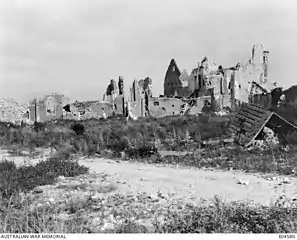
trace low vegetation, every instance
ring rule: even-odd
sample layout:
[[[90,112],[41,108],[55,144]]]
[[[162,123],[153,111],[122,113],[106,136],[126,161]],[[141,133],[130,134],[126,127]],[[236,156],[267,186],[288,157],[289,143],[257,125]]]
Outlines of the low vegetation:
[[[296,219],[297,213],[297,209],[294,204],[289,207],[285,207],[284,205],[266,206],[259,206],[244,202],[236,202],[226,203],[216,196],[210,205],[203,207],[200,206],[189,209],[189,208],[176,212],[169,213],[163,220],[162,223],[156,224],[157,232],[166,233],[289,233],[294,233],[297,229],[297,224]]]
[[[38,148],[51,149],[53,154],[47,159],[33,166],[16,166],[14,162],[6,161],[0,162],[0,232],[12,232],[16,233],[29,232],[39,233],[44,232],[65,232],[69,233],[112,232],[122,233],[129,232],[148,232],[173,233],[177,232],[200,233],[223,232],[250,233],[297,232],[297,211],[294,202],[288,205],[256,206],[251,203],[226,203],[217,197],[208,205],[189,206],[184,203],[175,203],[174,209],[164,205],[165,211],[156,211],[149,217],[153,231],[132,217],[131,210],[126,203],[121,214],[115,210],[120,208],[115,205],[113,211],[112,227],[105,226],[104,219],[111,217],[103,214],[105,210],[98,210],[96,219],[89,217],[90,211],[96,211],[89,206],[94,206],[94,192],[82,200],[73,198],[66,208],[54,203],[31,209],[33,202],[28,198],[24,200],[22,196],[28,196],[40,186],[55,185],[60,177],[69,178],[88,173],[88,169],[77,162],[77,156],[90,156],[108,154],[110,157],[124,155],[127,160],[156,163],[192,166],[200,168],[207,168],[236,169],[251,172],[274,172],[287,175],[297,175],[297,164],[295,160],[297,155],[297,150],[294,146],[259,149],[255,148],[248,150],[237,147],[229,148],[220,146],[202,149],[202,141],[210,138],[223,137],[228,123],[228,119],[218,118],[211,118],[207,116],[181,116],[158,119],[144,119],[127,122],[120,118],[101,120],[87,120],[79,122],[68,120],[61,120],[48,123],[22,127],[9,126],[5,123],[0,123],[0,145],[16,154],[21,155],[25,151],[32,155]],[[188,151],[186,156],[173,156],[161,155],[162,151]],[[107,186],[100,193],[105,194],[114,190],[114,186]],[[295,134],[290,134],[290,143],[297,142]],[[104,227],[99,229],[95,227],[98,220]],[[67,212],[67,219],[60,218]],[[126,196],[117,196],[122,200]],[[119,214],[123,220],[118,220]]]

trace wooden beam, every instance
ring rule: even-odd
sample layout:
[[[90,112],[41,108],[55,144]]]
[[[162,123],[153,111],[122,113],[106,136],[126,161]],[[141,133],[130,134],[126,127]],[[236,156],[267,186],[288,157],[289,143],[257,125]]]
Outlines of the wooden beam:
[[[274,112],[273,112],[271,116],[274,115],[275,115],[282,120],[288,124],[292,127],[297,130],[297,126],[296,126],[285,119],[279,115]]]
[[[228,126],[231,128],[232,128],[237,132],[239,132],[243,130],[246,132],[251,132],[251,129],[250,128],[246,126],[240,127],[236,125],[233,123]]]
[[[253,104],[249,104],[249,105],[244,106],[249,109],[251,109],[260,113],[261,114],[268,114],[272,113],[268,110],[262,108],[258,106]]]
[[[241,122],[236,120],[235,119],[232,123],[236,126],[240,127],[241,125],[244,126],[245,126],[250,129],[253,128],[254,124],[252,124],[248,122],[245,121]]]
[[[265,114],[260,114],[252,110],[243,108],[238,112],[238,114],[242,113],[246,114],[244,115],[252,119],[254,119],[258,121],[260,121],[264,119],[262,118],[266,119],[266,117],[269,117]]]
[[[257,120],[244,112],[241,112],[235,116],[233,120],[233,121],[236,120],[236,121],[240,119],[244,119],[245,121],[250,123],[252,124],[256,124],[260,121],[258,120]]]
[[[272,111],[269,117],[268,117],[259,129],[251,140],[245,145],[246,147],[249,146],[252,141],[255,140],[260,133],[263,129],[267,123],[271,118],[274,113]]]

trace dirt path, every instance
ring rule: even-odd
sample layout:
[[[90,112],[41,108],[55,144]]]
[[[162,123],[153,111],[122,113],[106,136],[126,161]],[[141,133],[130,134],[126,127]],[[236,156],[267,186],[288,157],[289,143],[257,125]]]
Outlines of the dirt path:
[[[240,200],[249,199],[261,204],[268,204],[275,200],[280,195],[285,194],[290,197],[297,197],[297,178],[291,178],[289,183],[284,183],[280,184],[280,180],[269,181],[261,177],[260,174],[248,174],[240,172],[232,172],[200,170],[191,168],[187,169],[178,169],[171,167],[162,167],[146,164],[109,160],[97,158],[93,159],[81,160],[81,163],[87,166],[92,170],[98,172],[105,172],[114,175],[119,191],[125,193],[146,192],[150,194],[155,194],[159,191],[163,193],[174,194],[178,198],[184,198],[196,200],[200,198],[208,199],[217,194],[228,200]],[[238,180],[248,181],[247,185],[237,184]]]
[[[290,183],[284,183],[280,184],[280,180],[269,181],[261,177],[261,174],[248,174],[241,172],[214,170],[214,171],[191,168],[184,168],[180,169],[171,167],[162,167],[149,164],[136,163],[123,161],[117,161],[99,158],[79,160],[81,164],[85,165],[95,172],[105,172],[110,175],[113,175],[113,182],[117,187],[118,191],[126,194],[130,194],[145,192],[152,195],[159,191],[163,193],[174,194],[176,198],[193,199],[190,201],[196,201],[201,198],[208,199],[213,197],[217,194],[228,200],[241,200],[248,199],[261,204],[269,204],[277,199],[281,195],[286,194],[289,198],[297,197],[297,178],[290,178]],[[24,163],[24,157],[10,157],[2,153],[2,158],[13,160],[19,165]],[[30,159],[31,164],[37,163],[40,159]],[[238,184],[237,181],[247,181],[248,185]]]

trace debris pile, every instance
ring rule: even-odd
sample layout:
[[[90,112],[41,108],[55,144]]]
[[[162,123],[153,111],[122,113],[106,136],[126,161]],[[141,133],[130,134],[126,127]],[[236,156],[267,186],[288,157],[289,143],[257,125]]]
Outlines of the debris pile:
[[[218,116],[226,116],[230,115],[230,110],[226,108],[225,108],[217,112],[214,113]]]
[[[255,140],[251,141],[249,149],[250,148],[259,148],[264,149],[268,147],[272,147],[278,145],[279,143],[278,137],[277,136],[272,129],[268,128],[269,127],[264,127],[263,130],[262,135],[263,133],[263,139],[261,140]]]
[[[0,97],[0,121],[5,122],[10,122],[17,123],[27,119],[26,113],[27,111],[27,106],[19,103],[13,99],[8,97]]]

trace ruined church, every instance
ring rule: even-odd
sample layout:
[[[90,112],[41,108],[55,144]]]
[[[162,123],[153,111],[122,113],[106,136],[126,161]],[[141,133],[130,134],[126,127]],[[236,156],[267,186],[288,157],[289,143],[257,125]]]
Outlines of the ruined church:
[[[51,119],[62,117],[73,117],[77,119],[98,118],[104,116],[127,115],[127,111],[133,118],[150,116],[153,117],[162,117],[170,115],[193,114],[201,113],[204,109],[215,105],[217,112],[225,108],[236,109],[242,103],[255,103],[267,107],[276,102],[271,98],[278,93],[276,83],[269,82],[268,73],[268,62],[269,52],[265,50],[262,44],[258,44],[253,46],[250,59],[244,64],[238,63],[231,67],[226,68],[217,64],[209,57],[204,57],[192,71],[189,76],[186,70],[181,71],[174,59],[171,60],[165,74],[164,83],[164,96],[153,97],[152,90],[152,79],[149,77],[139,80],[134,80],[128,94],[124,92],[124,79],[120,76],[117,83],[113,78],[107,87],[102,101],[94,101],[87,104],[82,104],[76,103],[70,104],[65,108],[60,95],[47,96],[30,106],[30,119],[44,121]]]
[[[197,67],[193,69],[189,77],[186,84],[181,82],[181,74],[174,59],[172,59],[167,70],[164,81],[164,95],[168,97],[176,96],[180,97],[197,98],[205,96],[212,96],[218,104],[220,108],[228,107],[232,108],[237,106],[235,105],[240,102],[251,102],[256,100],[252,96],[264,94],[265,95],[276,88],[276,83],[272,83],[268,81],[268,58],[269,52],[265,50],[262,44],[253,45],[251,57],[246,64],[237,63],[236,65],[228,68],[224,68],[220,65],[217,65],[210,57],[204,57]],[[270,98],[266,97],[267,103],[262,103],[268,105],[269,105]]]

